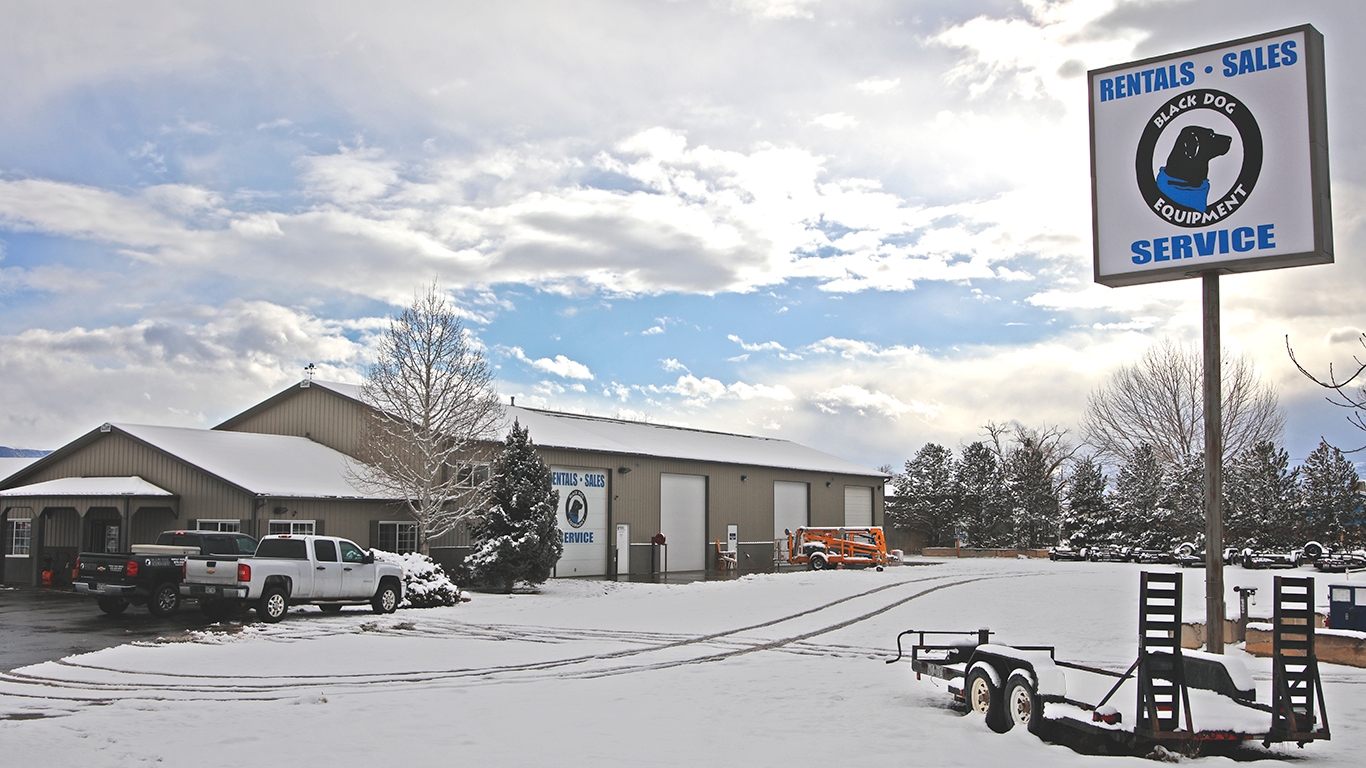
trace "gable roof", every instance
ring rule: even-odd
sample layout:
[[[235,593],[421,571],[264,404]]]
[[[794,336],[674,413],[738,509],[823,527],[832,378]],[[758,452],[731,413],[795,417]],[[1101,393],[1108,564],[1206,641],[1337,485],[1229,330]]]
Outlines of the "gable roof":
[[[500,426],[499,439],[504,438],[515,420],[527,428],[534,443],[542,447],[780,468],[883,478],[884,473],[788,440],[769,438],[518,407],[507,406],[505,422]],[[314,380],[308,384],[360,402],[360,386]]]
[[[0,497],[32,496],[97,497],[128,496],[133,497],[154,497],[159,496],[170,497],[174,494],[137,476],[126,477],[75,477],[61,478],[8,489],[0,491]]]
[[[347,474],[354,462],[344,454],[305,438],[288,436],[200,429],[111,423],[109,426],[255,495],[294,498],[345,498],[378,499],[388,498],[355,487]]]

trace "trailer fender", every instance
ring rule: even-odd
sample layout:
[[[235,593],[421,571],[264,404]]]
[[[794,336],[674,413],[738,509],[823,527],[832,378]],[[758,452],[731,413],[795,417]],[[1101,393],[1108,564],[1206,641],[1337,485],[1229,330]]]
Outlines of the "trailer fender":
[[[966,674],[971,674],[972,670],[983,669],[989,677],[994,687],[998,690],[1002,689],[1003,682],[1000,673],[995,666],[988,662],[984,661],[977,661],[971,665]]]

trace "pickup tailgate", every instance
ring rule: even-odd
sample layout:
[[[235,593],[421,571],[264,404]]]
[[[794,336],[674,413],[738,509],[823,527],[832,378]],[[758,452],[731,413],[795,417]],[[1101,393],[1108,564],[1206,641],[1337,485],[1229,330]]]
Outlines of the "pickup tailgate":
[[[238,557],[227,555],[191,555],[186,558],[184,583],[226,586],[237,586],[238,564]]]
[[[127,577],[126,572],[129,559],[127,554],[81,553],[78,559],[79,566],[77,578],[82,581],[105,584],[118,584],[131,583],[132,579]]]

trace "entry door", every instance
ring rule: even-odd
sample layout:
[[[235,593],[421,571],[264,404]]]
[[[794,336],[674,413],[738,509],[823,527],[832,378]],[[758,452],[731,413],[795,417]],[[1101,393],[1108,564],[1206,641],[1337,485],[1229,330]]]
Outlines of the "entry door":
[[[671,571],[704,570],[706,546],[706,504],[707,476],[668,474],[661,474],[660,528],[665,537],[667,548],[667,568]]]
[[[860,486],[845,486],[845,527],[871,527],[873,523],[872,488]]]
[[[786,539],[788,529],[794,532],[797,528],[807,526],[809,521],[808,496],[808,483],[774,481],[774,539]]]

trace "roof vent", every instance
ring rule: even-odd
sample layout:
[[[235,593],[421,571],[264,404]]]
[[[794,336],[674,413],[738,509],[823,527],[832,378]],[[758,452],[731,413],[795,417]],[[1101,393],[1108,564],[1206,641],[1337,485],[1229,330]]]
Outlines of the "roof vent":
[[[99,427],[99,431],[102,433],[110,433],[112,430],[112,426],[110,423],[106,422]]]

